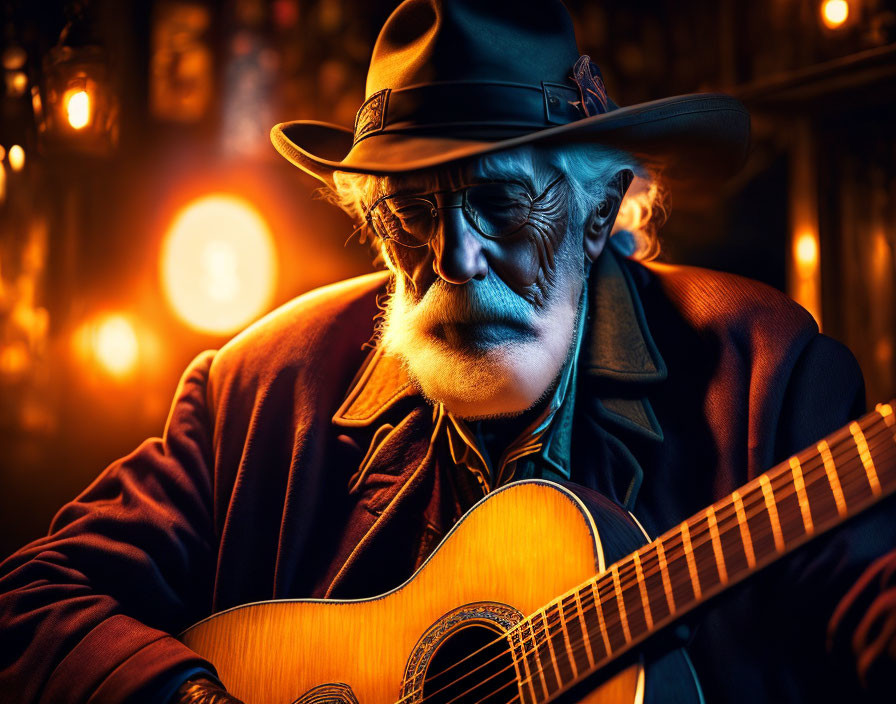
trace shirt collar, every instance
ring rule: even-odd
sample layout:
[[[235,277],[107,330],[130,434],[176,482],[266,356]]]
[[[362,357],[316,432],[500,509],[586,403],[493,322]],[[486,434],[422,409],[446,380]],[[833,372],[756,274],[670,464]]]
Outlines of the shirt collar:
[[[646,398],[642,398],[635,387],[661,381],[667,377],[666,367],[650,333],[636,286],[631,274],[612,246],[608,246],[594,264],[588,288],[590,329],[585,330],[581,353],[579,373],[596,382],[595,412],[598,416],[634,431],[649,439],[662,440],[662,433]],[[400,361],[377,347],[370,354],[356,376],[342,404],[333,417],[334,424],[345,427],[367,427],[402,400],[419,394]]]

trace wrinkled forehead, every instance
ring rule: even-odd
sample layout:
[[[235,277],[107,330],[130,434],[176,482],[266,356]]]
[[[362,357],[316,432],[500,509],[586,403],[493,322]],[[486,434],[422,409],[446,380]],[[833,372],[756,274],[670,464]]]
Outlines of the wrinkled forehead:
[[[538,162],[532,150],[517,149],[500,152],[431,169],[415,171],[396,175],[374,177],[375,189],[376,194],[417,193],[428,193],[444,190],[454,190],[479,181],[500,180],[515,181],[534,188],[538,183]]]

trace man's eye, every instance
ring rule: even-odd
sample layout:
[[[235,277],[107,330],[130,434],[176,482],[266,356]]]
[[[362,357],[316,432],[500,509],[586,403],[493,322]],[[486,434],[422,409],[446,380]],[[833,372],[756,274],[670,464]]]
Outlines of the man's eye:
[[[390,203],[390,211],[403,222],[408,223],[431,220],[432,218],[432,205],[425,201],[419,200],[415,201],[401,201]]]
[[[483,184],[470,189],[467,195],[468,202],[475,207],[493,208],[510,207],[528,207],[531,199],[525,189],[516,184]]]

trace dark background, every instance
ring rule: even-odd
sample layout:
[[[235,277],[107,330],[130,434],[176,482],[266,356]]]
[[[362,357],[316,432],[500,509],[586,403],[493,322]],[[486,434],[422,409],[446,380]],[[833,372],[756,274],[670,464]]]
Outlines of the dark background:
[[[355,224],[314,194],[319,185],[276,155],[266,136],[274,123],[300,117],[350,124],[363,99],[366,67],[377,31],[396,3],[376,0],[84,1],[19,0],[2,4],[0,140],[4,155],[0,201],[0,558],[45,531],[56,508],[79,492],[112,460],[161,430],[180,371],[200,350],[219,347],[231,336],[200,333],[180,322],[161,295],[159,252],[167,227],[182,207],[207,193],[229,192],[251,202],[271,227],[278,257],[277,286],[268,310],[306,290],[371,270],[366,247],[344,242]],[[848,0],[849,18],[834,30],[823,24],[821,0],[570,0],[581,49],[600,65],[611,96],[622,105],[693,91],[721,90],[741,97],[753,113],[753,147],[744,171],[730,182],[701,192],[676,194],[661,237],[664,260],[727,270],[759,279],[788,292],[814,312],[825,332],[849,344],[864,368],[870,404],[896,394],[894,286],[896,231],[896,11],[882,0]],[[133,320],[139,345],[135,367],[126,375],[114,376],[76,349],[79,332],[97,315],[118,312]],[[96,117],[89,129],[67,130],[58,95],[74,73],[89,76]],[[803,236],[818,247],[806,264],[793,255]],[[13,170],[11,145],[24,147],[25,167]]]

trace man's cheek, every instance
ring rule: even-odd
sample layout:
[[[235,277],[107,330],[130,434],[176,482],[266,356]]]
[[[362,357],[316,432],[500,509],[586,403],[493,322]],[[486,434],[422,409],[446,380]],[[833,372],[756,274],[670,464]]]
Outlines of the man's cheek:
[[[518,293],[536,284],[539,280],[543,265],[543,259],[538,242],[527,236],[519,238],[512,243],[504,243],[500,256],[495,258],[494,265],[497,274],[514,290]]]
[[[411,293],[417,298],[422,297],[426,290],[431,284],[435,277],[432,265],[432,255],[429,247],[409,248],[388,241],[383,244],[386,257],[396,275],[403,277]]]
[[[535,287],[543,289],[553,281],[558,263],[558,251],[567,244],[564,238],[565,230],[558,221],[548,217],[538,217],[534,212],[531,221],[519,235],[503,247],[500,262],[502,276],[512,288],[519,289]],[[542,289],[542,295],[547,292]]]

